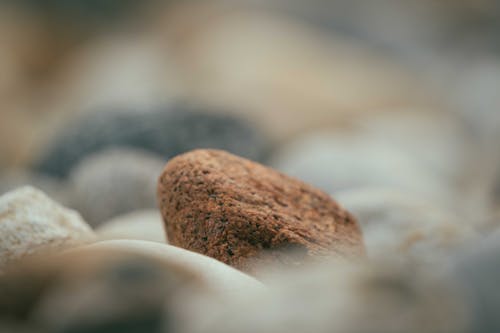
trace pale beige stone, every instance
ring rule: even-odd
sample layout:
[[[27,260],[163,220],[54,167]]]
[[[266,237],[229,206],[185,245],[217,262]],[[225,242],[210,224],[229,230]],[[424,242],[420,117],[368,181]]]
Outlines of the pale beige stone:
[[[134,240],[110,240],[95,243],[87,246],[86,249],[127,251],[150,256],[161,259],[169,263],[176,264],[194,272],[201,276],[210,288],[223,295],[233,295],[244,294],[250,291],[263,288],[263,286],[259,281],[223,263],[209,257],[173,246],[154,242]]]
[[[32,187],[24,187],[10,192],[0,197],[0,268],[10,262],[41,251],[50,250],[57,250],[92,241],[95,234],[77,212],[66,208],[53,201],[42,192]]]
[[[121,239],[140,240],[151,241],[161,243],[167,243],[167,237],[163,225],[163,221],[158,210],[141,210],[119,216],[108,221],[99,226],[96,230],[96,234],[100,240],[116,240]]]

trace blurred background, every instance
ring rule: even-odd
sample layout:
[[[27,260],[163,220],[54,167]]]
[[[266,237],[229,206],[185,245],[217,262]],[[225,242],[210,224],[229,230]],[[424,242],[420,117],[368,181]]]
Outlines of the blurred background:
[[[271,166],[320,187],[354,210],[364,200],[389,205],[388,211],[405,202],[425,201],[426,212],[431,206],[455,216],[451,218],[486,232],[498,226],[500,212],[500,3],[496,0],[418,0],[202,1],[22,0],[1,2],[0,11],[0,193],[25,184],[34,184],[61,202],[77,209],[93,226],[126,212],[155,207],[156,180],[167,159],[192,148],[207,147],[224,149]]]

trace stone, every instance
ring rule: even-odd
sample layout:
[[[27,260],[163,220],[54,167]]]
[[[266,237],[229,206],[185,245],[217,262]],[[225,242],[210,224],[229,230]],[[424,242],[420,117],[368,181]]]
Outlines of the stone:
[[[285,333],[312,332],[317,333],[336,332],[357,333],[361,332],[384,333],[417,333],[421,332],[454,333],[477,332],[467,330],[468,321],[467,310],[463,304],[461,295],[453,281],[434,274],[425,267],[414,265],[399,265],[379,260],[359,263],[340,263],[336,261],[313,265],[306,269],[293,269],[282,272],[266,283],[267,289],[246,294],[241,297],[231,300],[229,304],[215,304],[194,314],[197,320],[186,321],[181,333],[241,333],[262,332]]]
[[[122,1],[118,3],[104,1],[83,1],[79,0],[59,1],[58,0],[45,3],[41,3],[37,1],[28,0],[22,3],[28,11],[32,11],[48,20],[52,19],[54,24],[61,25],[71,20],[75,26],[68,27],[68,30],[74,33],[77,31],[81,33],[81,29],[87,28],[87,33],[97,28],[108,28],[114,24],[128,18],[134,13],[136,14],[141,11],[143,4],[140,5],[131,1]]]
[[[165,232],[161,215],[157,210],[150,209],[148,210],[141,210],[119,216],[108,221],[99,226],[95,231],[98,239],[103,240],[123,239],[152,241],[162,243],[167,243],[167,238]]]
[[[36,328],[36,332],[156,332],[170,331],[176,319],[173,314],[181,303],[183,294],[209,292],[209,288],[197,273],[180,265],[132,249],[86,246],[59,254],[32,258],[9,268],[4,275],[0,277],[0,322],[4,321],[22,328]]]
[[[55,251],[89,242],[95,238],[91,229],[77,212],[68,209],[53,201],[42,192],[32,187],[23,187],[0,196],[0,232],[2,236],[0,242],[0,270],[8,264],[23,257],[42,251]]]
[[[164,47],[166,56],[172,56],[190,97],[212,105],[223,105],[232,112],[245,113],[266,129],[274,139],[283,142],[300,133],[327,126],[338,127],[352,120],[372,117],[384,113],[396,114],[409,105],[424,106],[432,104],[432,95],[419,77],[409,68],[403,66],[383,49],[339,33],[328,33],[313,26],[311,18],[304,20],[296,17],[296,12],[289,6],[281,13],[277,10],[265,10],[239,3],[186,3],[182,2],[169,7],[157,21],[159,39],[168,41]],[[344,18],[344,5],[337,11]],[[287,15],[289,10],[294,11],[294,15]]]
[[[463,216],[458,216],[435,204],[421,197],[397,190],[384,188],[361,188],[336,192],[334,197],[356,217],[362,230],[368,256],[375,258],[389,258],[404,260],[413,260],[429,262],[447,262],[450,254],[455,250],[477,239],[478,234]]]
[[[260,265],[299,265],[311,259],[326,256],[349,258],[364,255],[364,246],[360,230],[353,216],[341,207],[325,193],[311,186],[252,161],[218,150],[196,150],[173,158],[165,168],[159,180],[158,189],[158,201],[166,227],[170,244],[207,255],[244,271],[254,272]]]
[[[419,150],[429,150],[426,145],[416,144],[417,138],[407,138],[404,133],[391,133],[386,135],[392,140],[385,139],[381,133],[374,134],[366,130],[352,130],[350,131],[327,131],[315,132],[297,139],[277,150],[270,161],[271,166],[294,177],[298,178],[331,193],[343,190],[367,187],[384,187],[434,198],[448,205],[453,199],[453,188],[450,182],[431,166],[438,163],[431,160],[440,153],[419,153]],[[424,162],[427,155],[430,162]]]
[[[297,140],[279,150],[274,156],[270,164],[280,170],[329,192],[333,192],[353,188],[369,186],[384,186],[397,188],[423,190],[433,187],[432,181],[427,177],[426,173],[413,164],[409,157],[391,148],[363,138],[354,138],[346,137],[341,134],[325,133],[315,133]]]
[[[160,44],[157,40],[151,39],[149,34],[132,34],[122,31],[95,37],[79,47],[79,51],[62,64],[61,73],[54,85],[58,92],[56,104],[68,112],[86,112],[96,110],[103,112],[111,107],[120,107],[141,112],[147,112],[172,102],[179,95],[178,79],[169,57],[159,52]]]
[[[142,209],[152,209],[156,207],[156,188],[157,178],[161,171],[165,162],[158,156],[145,151],[130,149],[111,149],[90,155],[83,160],[74,168],[69,177],[69,181],[72,193],[71,198],[72,204],[92,226],[96,226],[110,219],[120,215]]]
[[[203,280],[205,284],[219,296],[225,298],[230,298],[237,295],[244,295],[248,292],[259,289],[265,289],[264,285],[256,279],[212,258],[174,246],[147,241],[137,240],[109,240],[95,243],[87,246],[88,249],[102,250],[106,250],[127,251],[153,257],[161,260],[166,263],[181,267],[193,272]]]
[[[450,280],[458,282],[471,315],[471,327],[469,327],[468,332],[477,332],[481,333],[496,332],[500,330],[500,320],[498,316],[498,310],[500,306],[500,292],[497,286],[500,279],[500,228],[472,246],[467,251],[463,251],[453,259],[454,269],[450,275]]]
[[[37,171],[58,177],[66,177],[70,171],[81,159],[90,154],[106,149],[118,147],[130,147],[143,149],[159,154],[167,159],[179,154],[195,148],[215,148],[224,149],[257,160],[262,159],[265,153],[266,143],[262,136],[254,127],[237,117],[215,113],[210,110],[197,109],[185,106],[175,106],[148,112],[142,112],[122,110],[89,113],[76,120],[73,124],[69,123],[53,139],[52,143],[42,150],[38,161],[34,166]]]

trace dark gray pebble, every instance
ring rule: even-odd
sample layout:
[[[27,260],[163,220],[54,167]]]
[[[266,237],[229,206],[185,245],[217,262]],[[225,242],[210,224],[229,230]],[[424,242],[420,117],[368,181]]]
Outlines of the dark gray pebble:
[[[111,111],[100,113],[92,113],[69,124],[58,134],[41,155],[35,166],[36,170],[42,173],[61,178],[66,177],[72,168],[85,156],[108,148],[121,147],[132,147],[139,148],[159,154],[162,158],[167,159],[184,152],[197,148],[214,148],[226,150],[238,155],[262,162],[265,156],[266,142],[258,131],[244,120],[231,116],[206,112],[186,107],[176,107],[171,110],[166,109],[153,112]]]

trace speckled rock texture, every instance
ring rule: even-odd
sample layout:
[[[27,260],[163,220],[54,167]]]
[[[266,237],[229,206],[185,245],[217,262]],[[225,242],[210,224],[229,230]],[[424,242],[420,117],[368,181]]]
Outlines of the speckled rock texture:
[[[132,147],[147,150],[158,154],[167,159],[181,153],[197,148],[213,148],[224,149],[257,160],[262,160],[266,147],[262,135],[246,122],[236,117],[214,113],[210,110],[197,110],[193,108],[179,106],[155,111],[128,111],[122,110],[90,113],[72,123],[68,124],[53,139],[53,143],[47,147],[40,155],[39,160],[35,165],[36,171],[58,177],[66,177],[70,171],[81,159],[90,154],[114,147]]]
[[[79,214],[60,205],[52,200],[39,190],[29,187],[24,187],[8,193],[0,198],[0,270],[7,264],[22,257],[42,251],[57,250],[91,241],[94,235],[91,229],[82,219]]]
[[[306,184],[259,164],[219,150],[195,150],[172,159],[165,168],[159,180],[158,197],[170,244],[178,246],[210,256],[244,271],[253,272],[261,265],[299,265],[314,257],[331,256],[342,258],[364,255],[364,246],[360,230],[353,216],[341,207],[326,194]]]
[[[72,207],[79,211],[82,215],[92,226],[96,226],[114,217],[137,210],[156,208],[156,194],[157,178],[166,162],[155,154],[137,149],[112,149],[93,154],[87,157],[73,169],[69,178],[71,186]]]

